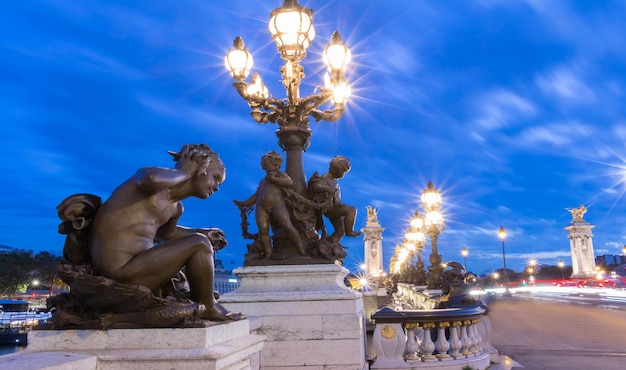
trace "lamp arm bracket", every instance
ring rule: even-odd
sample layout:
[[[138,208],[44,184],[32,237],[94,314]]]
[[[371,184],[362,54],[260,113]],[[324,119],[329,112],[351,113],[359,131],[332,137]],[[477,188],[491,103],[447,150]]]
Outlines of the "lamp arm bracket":
[[[301,104],[306,107],[307,110],[312,110],[325,103],[332,97],[332,92],[329,90],[320,88],[321,92],[319,93],[315,93],[301,100]]]
[[[340,119],[344,113],[344,109],[341,107],[336,107],[332,110],[328,110],[322,111],[315,109],[311,110],[309,114],[318,122],[322,120],[329,122],[334,122]]]
[[[246,92],[249,84],[247,82],[243,81],[235,81],[233,84],[233,85],[240,96],[247,100],[248,100],[248,97]]]

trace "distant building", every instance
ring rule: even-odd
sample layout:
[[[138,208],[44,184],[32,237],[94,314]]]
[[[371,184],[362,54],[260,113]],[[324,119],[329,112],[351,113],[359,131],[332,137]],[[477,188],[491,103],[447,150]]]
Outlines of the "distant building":
[[[606,265],[604,266],[613,265],[617,265],[626,264],[626,256],[622,255],[611,255],[608,254],[604,255],[596,256],[595,261],[597,265]]]

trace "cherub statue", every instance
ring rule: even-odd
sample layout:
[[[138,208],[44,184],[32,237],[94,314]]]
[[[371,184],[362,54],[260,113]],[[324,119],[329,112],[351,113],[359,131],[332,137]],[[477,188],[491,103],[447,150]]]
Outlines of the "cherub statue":
[[[241,209],[245,209],[247,213],[251,212],[254,207],[255,211],[255,217],[258,229],[258,234],[263,251],[263,258],[269,258],[272,254],[272,247],[269,232],[272,222],[276,222],[287,234],[296,249],[301,255],[306,256],[307,254],[304,248],[304,244],[297,229],[292,223],[289,212],[285,203],[289,192],[293,192],[293,181],[286,172],[279,171],[283,161],[281,156],[273,150],[263,156],[261,162],[261,166],[266,172],[265,178],[261,180],[255,193],[250,197],[243,201],[239,201],[235,200],[234,203]]]
[[[86,305],[86,311],[93,311],[100,316],[109,313],[108,323],[128,320],[146,325],[162,326],[167,311],[157,311],[161,306],[171,308],[168,303],[151,295],[184,275],[188,279],[189,297],[195,303],[185,302],[181,309],[191,312],[199,318],[219,321],[242,318],[241,314],[233,314],[217,303],[213,289],[214,277],[214,252],[227,245],[223,231],[216,228],[187,228],[176,224],[183,213],[182,199],[193,196],[204,200],[218,190],[225,177],[225,167],[217,154],[204,144],[196,145],[184,145],[178,153],[170,152],[176,162],[175,168],[149,167],[141,168],[130,178],[119,186],[100,207],[98,197],[82,194],[69,197],[59,207],[59,214],[64,221],[60,231],[77,240],[86,242],[82,249],[74,243],[66,243],[66,257],[73,255],[79,256],[70,261],[75,265],[89,263],[88,267],[77,268],[84,271],[93,269],[94,279],[80,273],[65,271],[65,276],[72,283],[80,282],[76,287],[72,287],[70,298]],[[105,298],[89,292],[80,298],[80,289],[93,284],[97,292],[109,292]],[[141,309],[152,313],[156,318],[152,321],[148,320],[149,314],[141,315]],[[130,295],[122,299],[110,291]],[[72,236],[72,228],[82,237]],[[152,302],[148,307],[142,306],[143,302]],[[93,219],[89,220],[88,213],[93,213]],[[140,309],[139,314],[131,310]],[[105,286],[95,287],[102,282]],[[128,308],[132,312],[123,312]]]
[[[328,172],[320,176],[315,172],[309,181],[308,185],[308,189],[311,194],[314,201],[319,204],[325,203],[329,204],[322,211],[323,215],[329,219],[334,228],[334,232],[330,235],[330,239],[333,243],[338,244],[344,235],[355,237],[362,234],[354,229],[357,212],[355,207],[345,204],[341,200],[341,194],[338,180],[344,177],[346,173],[350,171],[351,167],[350,161],[346,157],[340,156],[336,156],[330,161]],[[323,238],[327,236],[323,224],[323,220],[320,213],[317,225],[318,230],[322,230]]]

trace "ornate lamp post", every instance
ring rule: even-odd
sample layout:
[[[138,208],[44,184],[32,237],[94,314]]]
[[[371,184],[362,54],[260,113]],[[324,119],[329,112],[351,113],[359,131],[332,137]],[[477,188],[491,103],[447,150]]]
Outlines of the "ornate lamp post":
[[[399,282],[409,283],[409,270],[410,266],[411,254],[410,250],[402,244],[396,245],[395,265],[393,271],[398,274]]]
[[[406,282],[410,284],[416,284],[416,270],[414,261],[416,252],[416,245],[411,241],[407,240],[405,235],[405,239],[401,242],[403,247],[407,252],[406,267]]]
[[[280,69],[283,85],[286,91],[287,99],[277,99],[271,96],[257,72],[253,74],[251,84],[244,81],[249,74],[253,64],[253,58],[246,48],[241,37],[237,36],[234,42],[234,48],[229,51],[225,59],[225,64],[235,81],[233,85],[237,91],[249,104],[253,118],[257,123],[264,124],[270,122],[280,126],[276,132],[279,145],[286,153],[286,171],[294,182],[294,190],[301,195],[306,189],[306,185],[302,154],[310,145],[311,130],[309,126],[309,115],[317,121],[337,121],[344,112],[344,106],[352,91],[343,74],[351,59],[351,54],[338,33],[334,32],[323,53],[323,60],[327,67],[324,86],[318,92],[302,99],[299,90],[301,81],[304,77],[304,69],[300,62],[307,54],[306,50],[316,36],[313,24],[313,11],[299,5],[297,0],[285,0],[283,6],[272,11],[269,23],[269,30],[276,45],[279,54],[285,63]],[[321,110],[317,108],[330,101],[333,109]]]
[[[508,277],[506,265],[505,250],[504,241],[507,235],[507,233],[503,227],[501,226],[498,232],[498,235],[501,240],[502,244],[503,266],[503,274],[505,290],[503,295],[506,296],[511,296],[511,294],[508,287]]]
[[[433,289],[440,288],[441,284],[441,274],[443,270],[441,263],[441,257],[438,252],[437,247],[437,242],[438,236],[443,230],[445,226],[443,218],[440,211],[440,207],[442,203],[442,197],[439,191],[435,189],[433,183],[429,182],[426,189],[421,193],[421,201],[426,213],[424,218],[425,232],[431,239],[432,249],[430,257],[430,262],[428,280],[428,288]]]
[[[425,266],[422,257],[422,252],[426,244],[425,225],[424,218],[420,215],[419,211],[416,211],[410,222],[411,237],[416,244],[417,254],[418,259],[416,265],[417,280],[416,285],[427,285]]]
[[[399,245],[396,245],[395,251],[393,255],[390,260],[389,268],[391,276],[392,275],[399,275],[401,271],[401,263],[399,259],[400,257],[400,249],[401,249]]]
[[[468,251],[466,247],[464,245],[461,250],[461,253],[464,259],[464,267],[467,272],[467,259]]]

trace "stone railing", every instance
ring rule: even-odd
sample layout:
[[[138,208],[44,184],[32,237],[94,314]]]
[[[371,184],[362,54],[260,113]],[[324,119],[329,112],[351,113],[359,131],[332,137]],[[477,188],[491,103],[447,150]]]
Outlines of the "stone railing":
[[[376,353],[376,357],[370,368],[375,369],[431,367],[435,365],[438,369],[461,369],[466,366],[485,370],[490,364],[490,353],[486,339],[481,336],[480,332],[485,332],[485,323],[481,324],[486,311],[483,307],[478,307],[426,310],[413,310],[395,311],[389,308],[384,308],[371,315],[375,327],[373,337],[373,346]],[[434,362],[439,362],[436,366]]]
[[[426,286],[417,286],[405,283],[397,283],[397,291],[396,295],[402,298],[411,308],[423,310],[433,309],[437,298],[441,295],[441,290],[432,291],[428,291]]]

